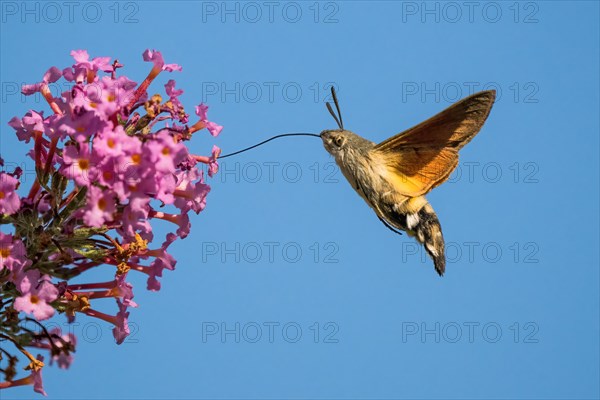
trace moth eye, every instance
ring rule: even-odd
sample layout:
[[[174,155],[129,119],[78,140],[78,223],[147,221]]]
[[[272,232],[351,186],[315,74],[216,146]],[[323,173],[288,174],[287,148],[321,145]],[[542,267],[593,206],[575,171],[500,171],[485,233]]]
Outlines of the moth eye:
[[[334,141],[336,145],[336,146],[341,147],[343,143],[343,138],[339,136],[337,137],[335,137]]]

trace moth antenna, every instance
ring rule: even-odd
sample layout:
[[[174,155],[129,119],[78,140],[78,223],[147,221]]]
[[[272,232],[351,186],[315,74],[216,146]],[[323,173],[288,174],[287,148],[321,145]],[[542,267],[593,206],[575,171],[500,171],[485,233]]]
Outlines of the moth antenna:
[[[343,121],[339,105],[335,90],[333,86],[331,86],[331,91],[334,102],[335,105],[339,116],[339,124],[341,129],[345,129],[343,127]]]
[[[336,122],[339,128],[342,129],[343,129],[342,125],[341,125],[340,121],[336,115],[335,114],[331,106],[328,102],[326,102],[326,106],[332,116]]]

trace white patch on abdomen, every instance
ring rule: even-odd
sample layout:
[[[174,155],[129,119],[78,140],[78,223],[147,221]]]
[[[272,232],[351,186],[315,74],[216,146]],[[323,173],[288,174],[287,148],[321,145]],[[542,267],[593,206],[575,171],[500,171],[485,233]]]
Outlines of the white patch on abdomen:
[[[412,213],[407,215],[407,225],[408,229],[411,229],[415,227],[419,222],[419,217],[417,213]]]

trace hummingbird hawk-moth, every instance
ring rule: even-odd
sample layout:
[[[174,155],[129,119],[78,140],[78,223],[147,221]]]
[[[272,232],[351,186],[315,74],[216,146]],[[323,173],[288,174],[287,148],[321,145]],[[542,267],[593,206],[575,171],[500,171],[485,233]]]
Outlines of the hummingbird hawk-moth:
[[[325,148],[333,157],[346,179],[388,228],[398,233],[397,229],[408,233],[419,241],[433,260],[435,268],[440,276],[444,274],[446,264],[443,235],[438,217],[425,197],[428,192],[446,181],[458,164],[459,156],[458,151],[480,131],[493,106],[496,94],[494,90],[483,91],[464,98],[431,118],[378,144],[370,141],[344,128],[341,113],[335,92],[332,87],[332,95],[337,111],[337,117],[329,103],[325,103],[340,129],[325,130],[320,134]]]

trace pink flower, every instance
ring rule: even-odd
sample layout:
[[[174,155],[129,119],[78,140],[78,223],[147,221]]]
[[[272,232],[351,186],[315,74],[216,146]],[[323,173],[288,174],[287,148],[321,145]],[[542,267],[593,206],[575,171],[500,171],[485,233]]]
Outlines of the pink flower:
[[[150,270],[149,277],[147,281],[147,289],[151,291],[159,291],[161,287],[160,281],[158,281],[157,277],[162,277],[162,271],[165,269],[174,270],[177,262],[167,251],[167,248],[177,239],[177,235],[169,233],[162,245],[161,248],[147,251],[143,258],[147,258],[149,256],[153,256],[157,258],[150,264]]]
[[[172,117],[177,119],[183,124],[187,124],[189,115],[184,113],[184,108],[180,101],[178,97],[182,95],[185,91],[175,89],[175,80],[169,80],[165,86],[165,90],[167,94],[172,105],[172,109],[168,110],[170,111]]]
[[[123,236],[126,241],[130,241],[134,239],[136,233],[139,233],[142,238],[149,241],[153,240],[152,227],[148,219],[149,204],[150,200],[148,197],[135,196],[130,199],[129,204],[125,206],[121,219],[122,224],[118,229],[119,234]]]
[[[125,77],[120,77],[115,79],[105,76],[92,85],[87,85],[85,90],[88,102],[84,104],[85,109],[95,112],[101,119],[110,119],[116,113],[124,108],[130,101],[133,98],[137,84]]]
[[[74,50],[70,52],[76,62],[71,68],[65,68],[63,71],[63,75],[66,80],[69,81],[83,82],[84,79],[88,77],[88,72],[95,73],[99,70],[107,72],[112,72],[112,67],[110,64],[110,57],[97,57],[90,61],[88,52],[85,50]]]
[[[117,299],[117,303],[119,310],[118,314],[116,315],[115,326],[112,331],[117,344],[122,344],[125,339],[130,333],[127,319],[130,313],[127,310],[127,305],[124,305],[121,301]]]
[[[43,123],[44,129],[43,133],[50,139],[54,139],[56,138],[61,139],[65,139],[65,134],[60,130],[60,126],[62,122],[63,116],[59,114],[54,114],[44,119]]]
[[[199,104],[201,105],[196,106],[196,115],[200,117],[201,121],[205,124],[208,130],[213,137],[215,137],[219,135],[223,128],[223,127],[213,122],[208,121],[207,116],[208,106],[203,103]]]
[[[38,113],[38,112],[31,110],[21,119],[14,117],[7,123],[16,131],[18,139],[27,143],[33,138],[35,132],[44,132],[45,128],[43,114],[43,112]]]
[[[176,230],[176,234],[181,238],[183,239],[189,235],[191,229],[191,225],[188,214],[186,213],[182,214],[176,215],[175,219],[172,222],[176,223],[178,225],[178,229]]]
[[[157,278],[158,275],[153,274],[148,277],[147,282],[147,290],[156,292],[160,290],[161,288],[161,284],[159,280]]]
[[[49,332],[54,335],[60,336],[62,340],[53,340],[54,346],[58,348],[58,350],[56,353],[52,347],[52,357],[50,360],[50,366],[56,361],[60,369],[68,369],[73,361],[73,356],[72,354],[76,346],[77,340],[74,334],[70,333],[70,332],[66,335],[62,335],[60,328],[54,328]]]
[[[116,208],[114,196],[110,191],[106,191],[94,186],[90,186],[87,193],[86,209],[83,215],[83,220],[85,224],[91,227],[101,227],[107,222],[112,221]]]
[[[29,261],[26,256],[27,255],[25,247],[22,241],[10,234],[6,234],[0,231],[0,271],[6,268],[7,269],[15,273],[20,273],[22,267],[26,265]],[[13,282],[17,283],[15,275]]]
[[[90,61],[88,52],[85,50],[74,50],[70,53],[76,61],[76,66],[84,68],[95,71],[100,70],[107,72],[113,71],[110,64],[110,57],[96,57]]]
[[[51,194],[45,193],[39,200],[38,206],[37,207],[38,211],[42,214],[44,214],[52,209],[52,203],[51,205],[52,199],[53,199]]]
[[[31,376],[33,380],[34,390],[36,392],[41,394],[45,396],[47,396],[46,392],[44,391],[42,377],[42,368],[37,369],[33,368],[35,369],[32,369]],[[36,357],[38,361],[43,362],[44,358],[44,357],[40,355],[36,355],[38,356]]]
[[[98,175],[97,173],[98,180],[97,182],[101,185],[114,190],[125,191],[124,187],[122,186],[122,182],[121,177],[118,173],[118,165],[116,159],[106,156],[100,163],[97,167]],[[121,196],[119,192],[119,198],[126,199],[125,195]]]
[[[144,61],[148,61],[153,62],[155,68],[162,70],[165,70],[169,72],[176,71],[182,71],[182,67],[176,64],[165,64],[164,60],[161,53],[159,51],[147,49],[143,54]]]
[[[174,174],[166,174],[156,179],[157,186],[156,184],[157,189],[154,197],[159,200],[166,204],[172,204],[175,200],[174,192],[176,188],[176,180]]]
[[[182,239],[188,236],[191,226],[188,214],[184,212],[180,214],[170,214],[162,212],[151,210],[150,217],[162,219],[170,222],[178,226],[176,233]]]
[[[219,166],[218,162],[217,160],[221,153],[221,149],[217,146],[213,144],[212,152],[211,156],[209,160],[209,167],[208,174],[211,178],[212,177],[218,172]]]
[[[220,149],[214,145],[210,156],[191,155],[186,145],[196,131],[206,127],[212,136],[218,136],[223,127],[207,119],[207,105],[201,104],[195,110],[200,119],[190,126],[181,98],[183,92],[172,79],[164,85],[165,96],[159,101],[147,102],[150,85],[161,71],[182,71],[178,64],[166,64],[160,52],[148,49],[143,54],[144,60],[154,63],[152,69],[140,85],[116,72],[123,66],[107,57],[90,58],[86,50],[72,50],[74,63],[61,71],[55,67],[49,68],[39,83],[23,86],[22,92],[28,95],[40,92],[52,111],[50,116],[31,110],[20,118],[12,118],[9,122],[20,141],[31,142],[29,156],[35,160],[36,179],[21,198],[19,194],[23,171],[19,167],[12,173],[0,171],[0,213],[12,234],[0,232],[0,285],[8,289],[2,296],[5,303],[17,311],[17,317],[6,319],[4,334],[16,343],[49,351],[50,364],[57,363],[60,368],[69,368],[77,338],[55,328],[45,340],[25,334],[18,322],[24,319],[42,321],[52,317],[58,310],[65,313],[68,322],[73,322],[76,315],[86,315],[114,325],[112,332],[116,342],[120,345],[130,333],[128,322],[129,307],[137,307],[125,263],[129,272],[148,274],[148,290],[159,290],[163,270],[173,270],[178,262],[167,250],[175,240],[186,237],[190,231],[190,210],[198,213],[204,209],[210,188],[204,181],[204,172],[197,168],[198,162],[208,165],[208,176],[218,173]],[[71,278],[103,264],[117,265],[117,277],[106,282],[72,283]],[[176,233],[169,233],[160,248],[147,250],[154,236],[153,229],[158,218],[176,224]],[[30,376],[8,382],[33,385],[35,391],[44,394],[40,364],[32,359]],[[110,297],[116,298],[118,311],[109,314],[95,310],[91,304]],[[61,94],[54,98],[48,86],[63,77],[70,84]],[[164,207],[168,213],[156,211],[153,207]]]
[[[175,192],[176,199],[174,204],[184,213],[186,213],[190,210],[194,211],[198,214],[206,207],[206,197],[210,191],[210,186],[203,183],[202,172],[194,168],[189,171],[182,172],[177,178],[181,180]]]
[[[42,87],[47,85],[49,83],[53,83],[57,81],[62,76],[62,72],[56,67],[51,67],[44,75],[42,81],[35,84],[27,85],[23,85],[21,91],[25,95],[30,95],[40,91]]]
[[[122,154],[124,150],[123,146],[126,141],[133,140],[138,140],[127,136],[122,126],[120,125],[114,128],[107,126],[94,137],[93,144],[93,150],[101,157],[118,157]]]
[[[179,90],[175,89],[175,84],[176,84],[175,80],[170,79],[165,86],[165,90],[171,101],[177,99],[178,104],[181,105],[181,104],[177,98],[184,93],[184,91],[180,89]]]
[[[150,159],[154,164],[155,170],[165,173],[172,173],[175,171],[175,167],[187,157],[187,149],[184,144],[175,141],[174,137],[164,130],[154,136],[154,140],[148,141],[145,148],[149,151]]]
[[[125,281],[127,274],[116,275],[116,283],[115,290],[118,296],[126,307],[136,307],[139,305],[132,300],[134,296],[133,291],[133,285]]]
[[[64,164],[61,171],[64,176],[74,180],[79,186],[90,186],[95,180],[97,176],[97,170],[94,157],[90,151],[88,143],[81,143],[77,146],[73,144],[65,146],[63,154],[63,160]]]
[[[18,180],[12,176],[5,173],[0,173],[0,214],[10,215],[15,213],[19,210],[20,206],[20,200],[16,190],[19,184]]]
[[[68,135],[79,143],[87,141],[96,133],[105,129],[108,127],[108,123],[97,117],[93,111],[86,111],[80,108],[77,113],[73,112],[67,113],[57,121],[58,129],[62,139]]]
[[[167,252],[168,247],[177,239],[177,234],[169,233],[159,249],[149,250],[145,253],[143,258],[150,256],[154,257],[162,262],[166,269],[174,270],[177,262],[175,258]]]
[[[54,315],[55,311],[53,307],[49,303],[57,299],[58,294],[58,290],[52,283],[42,279],[37,285],[33,285],[33,282],[21,286],[21,288],[29,288],[21,297],[15,298],[14,307],[17,311],[21,311],[29,314],[33,314],[37,320],[44,320],[49,318]]]

